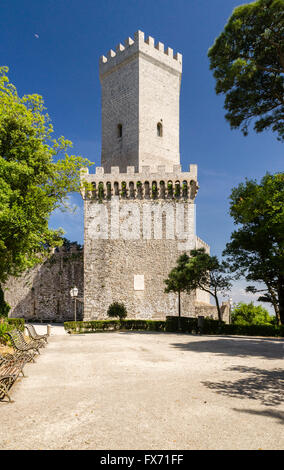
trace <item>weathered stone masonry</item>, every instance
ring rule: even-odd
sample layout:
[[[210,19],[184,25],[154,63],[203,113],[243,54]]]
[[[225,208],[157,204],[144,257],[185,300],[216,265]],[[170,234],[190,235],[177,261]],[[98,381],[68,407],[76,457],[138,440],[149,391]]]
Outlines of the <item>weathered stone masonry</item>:
[[[189,173],[181,173],[180,166],[176,165],[174,173],[166,173],[164,168],[159,167],[159,173],[150,173],[150,168],[145,168],[139,173],[134,173],[134,168],[129,166],[127,174],[119,173],[115,167],[111,174],[104,174],[103,168],[98,168],[95,175],[82,172],[82,181],[93,187],[93,191],[87,190],[83,191],[85,214],[84,267],[84,319],[105,318],[109,304],[114,301],[124,302],[131,317],[161,319],[170,314],[177,314],[176,294],[164,294],[164,281],[181,253],[195,246],[195,213],[194,200],[197,189],[195,165]],[[184,312],[195,314],[195,308],[192,296],[184,295],[182,299],[182,305]],[[177,238],[177,225],[181,219],[185,233],[181,232],[182,238]],[[144,285],[139,287],[135,285],[138,276]],[[183,184],[179,183],[183,177]],[[134,217],[133,224],[130,217]]]
[[[70,296],[70,289],[76,285],[79,290],[79,297],[83,298],[83,251],[79,249],[77,245],[73,244],[70,248],[62,247],[56,249],[49,259],[44,262],[25,272],[21,277],[9,279],[5,286],[5,299],[11,307],[10,317],[21,317],[33,321],[53,321],[58,322],[74,319],[74,305]],[[82,304],[78,303],[78,319],[82,319]]]

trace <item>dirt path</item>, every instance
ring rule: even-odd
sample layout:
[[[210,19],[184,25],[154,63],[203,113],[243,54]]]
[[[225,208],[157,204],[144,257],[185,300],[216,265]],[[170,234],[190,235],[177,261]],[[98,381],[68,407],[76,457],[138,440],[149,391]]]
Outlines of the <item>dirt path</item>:
[[[82,335],[67,335],[53,334],[47,346],[35,364],[27,365],[25,371],[29,378],[22,378],[12,389],[13,404],[0,403],[0,449],[261,449],[280,449],[284,447],[283,425],[284,419],[283,372],[284,340],[235,337],[202,337],[179,334],[126,333],[117,332]]]

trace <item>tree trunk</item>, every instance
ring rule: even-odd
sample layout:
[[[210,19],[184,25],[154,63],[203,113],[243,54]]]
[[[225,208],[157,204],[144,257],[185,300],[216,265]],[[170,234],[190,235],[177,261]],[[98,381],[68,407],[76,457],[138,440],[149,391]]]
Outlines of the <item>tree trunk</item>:
[[[218,319],[220,324],[222,321],[222,315],[218,299],[217,295],[214,295],[215,300],[218,314]]]
[[[277,324],[277,325],[281,324],[279,308],[279,303],[274,289],[272,289],[270,285],[266,282],[266,284],[269,294],[271,298],[271,303],[273,306],[275,313]]]
[[[279,309],[280,324],[283,325],[284,325],[284,276],[280,276],[279,278],[278,291]]]
[[[2,287],[0,283],[0,319],[6,317],[8,317],[9,312],[10,308],[10,307],[5,301],[3,288]],[[2,322],[4,320],[1,320],[1,324]]]
[[[178,291],[178,330],[182,329],[181,328],[181,293],[182,292]]]
[[[4,315],[4,311],[5,303],[4,296],[4,292],[0,283],[0,323],[1,323],[5,320],[3,319]]]

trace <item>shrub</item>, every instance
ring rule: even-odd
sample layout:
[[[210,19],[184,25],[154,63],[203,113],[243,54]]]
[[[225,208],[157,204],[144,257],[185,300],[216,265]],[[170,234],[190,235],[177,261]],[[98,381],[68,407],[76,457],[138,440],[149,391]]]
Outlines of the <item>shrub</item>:
[[[3,344],[9,344],[9,340],[7,336],[6,337],[6,333],[16,328],[22,330],[20,331],[24,331],[24,326],[25,324],[24,319],[20,318],[14,318],[16,319],[9,318],[7,319],[6,319],[2,322],[0,322],[0,343]]]
[[[4,293],[2,289],[0,287],[0,317],[2,317],[7,318],[11,307],[10,306],[6,301],[5,303],[4,297]]]
[[[273,323],[273,317],[271,317],[266,309],[261,306],[255,306],[252,301],[248,304],[241,302],[234,306],[232,313],[232,323],[239,325],[269,325]]]
[[[25,319],[23,318],[9,318],[6,320],[11,327],[10,329],[18,329],[22,331],[24,331],[25,327]]]
[[[125,306],[123,303],[115,302],[108,307],[107,314],[110,317],[119,317],[120,320],[125,319],[127,315],[127,311]]]
[[[9,326],[7,322],[3,322],[1,323],[0,324],[0,343],[2,344],[6,344],[8,339],[7,338],[5,335],[9,330]]]

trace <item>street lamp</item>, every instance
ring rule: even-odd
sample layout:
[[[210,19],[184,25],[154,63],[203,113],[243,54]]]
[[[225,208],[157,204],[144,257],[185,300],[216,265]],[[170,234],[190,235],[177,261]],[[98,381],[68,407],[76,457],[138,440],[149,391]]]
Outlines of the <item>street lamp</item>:
[[[77,287],[73,287],[70,291],[70,293],[72,300],[74,297],[74,302],[75,304],[74,309],[75,323],[76,321],[76,299],[78,295],[78,289]]]
[[[229,312],[229,323],[231,323],[231,315],[233,304],[233,299],[231,298],[229,298],[230,309]]]

